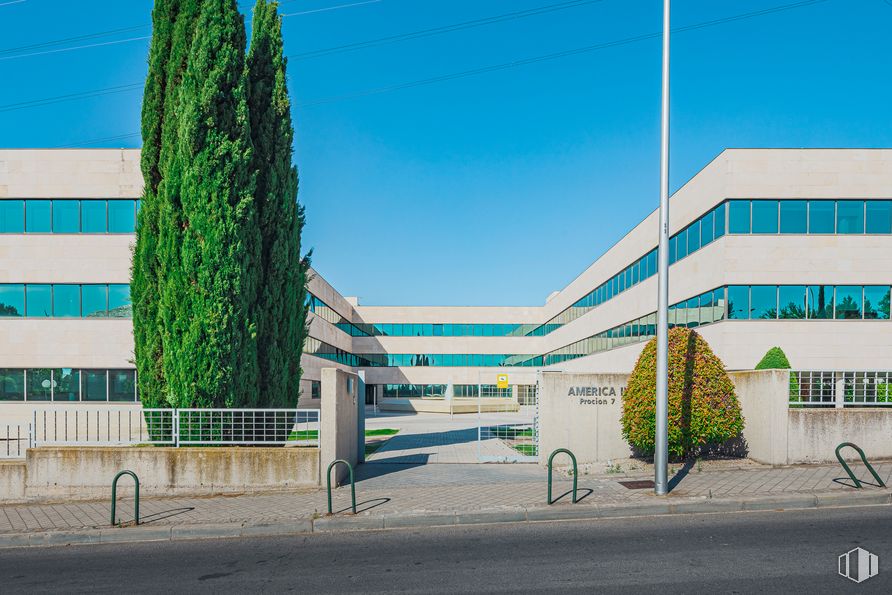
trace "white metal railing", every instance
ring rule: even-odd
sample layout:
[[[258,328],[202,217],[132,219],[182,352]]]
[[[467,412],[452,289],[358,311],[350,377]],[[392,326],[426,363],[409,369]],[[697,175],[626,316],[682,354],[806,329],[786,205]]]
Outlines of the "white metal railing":
[[[892,407],[892,371],[803,371],[798,370],[790,372],[789,401],[791,406],[800,407],[817,407],[836,408],[859,407]]]
[[[31,437],[31,424],[4,424],[0,426],[0,459],[7,459],[24,458],[26,450],[30,445]]]
[[[175,446],[184,445],[252,445],[261,444],[276,445],[319,446],[320,410],[304,409],[150,409],[94,407],[77,408],[40,408],[34,410],[32,424],[32,446],[65,445],[85,445],[102,446],[148,444]]]

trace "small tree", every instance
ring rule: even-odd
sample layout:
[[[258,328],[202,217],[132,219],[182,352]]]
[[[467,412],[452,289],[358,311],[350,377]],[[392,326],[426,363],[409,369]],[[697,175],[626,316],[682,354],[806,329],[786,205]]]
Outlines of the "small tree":
[[[772,347],[765,355],[755,367],[755,370],[782,369],[790,369],[791,366],[783,350],[779,347]]]
[[[669,330],[669,372],[668,376],[669,436],[669,453],[676,456],[693,456],[707,446],[720,444],[740,435],[744,426],[739,403],[736,397],[733,384],[725,371],[723,364],[702,337],[691,329],[677,327]],[[656,354],[656,339],[652,339],[644,348],[630,377],[627,389],[623,397],[622,418],[622,434],[635,448],[646,454],[654,453],[655,435]]]

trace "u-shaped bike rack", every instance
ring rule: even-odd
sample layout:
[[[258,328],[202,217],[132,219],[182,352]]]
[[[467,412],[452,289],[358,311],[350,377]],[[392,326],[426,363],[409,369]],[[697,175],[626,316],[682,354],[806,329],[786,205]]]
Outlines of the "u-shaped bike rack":
[[[855,475],[842,457],[840,451],[846,447],[852,447],[859,455],[862,462],[876,481],[879,487],[886,487],[886,485],[868,461],[863,450],[852,442],[844,442],[837,446],[835,451],[836,457],[839,462],[854,483],[856,488],[862,488],[862,483]]]
[[[547,504],[550,505],[554,503],[552,496],[552,463],[555,456],[561,453],[566,453],[571,459],[573,467],[573,476],[572,503],[574,504],[578,502],[577,493],[578,469],[575,455],[568,449],[563,448],[558,448],[551,453],[548,459],[547,468],[548,466],[548,485]]]
[[[135,503],[134,508],[135,520],[135,524],[139,525],[140,520],[139,511],[139,490],[140,486],[138,477],[133,471],[127,470],[123,470],[116,475],[113,480],[112,487],[111,518],[111,524],[112,526],[116,525],[115,517],[116,507],[116,488],[118,480],[124,475],[129,475],[134,479],[135,485]]]
[[[356,515],[356,502],[354,476],[354,471],[352,465],[346,460],[339,459],[334,461],[328,466],[327,477],[328,515],[333,514],[331,484],[331,471],[339,463],[346,465],[349,471],[350,484],[351,488],[352,513]]]

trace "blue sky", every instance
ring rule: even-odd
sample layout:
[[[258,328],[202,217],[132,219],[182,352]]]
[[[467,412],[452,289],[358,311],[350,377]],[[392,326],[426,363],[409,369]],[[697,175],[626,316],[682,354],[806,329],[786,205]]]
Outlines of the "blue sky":
[[[283,3],[284,25],[296,129],[296,156],[308,218],[303,242],[314,250],[314,266],[343,294],[360,296],[364,304],[455,305],[538,305],[551,291],[562,288],[658,205],[660,42],[657,38],[442,82],[344,99],[358,93],[656,32],[661,26],[661,0],[606,0],[455,32],[316,57],[298,57],[302,53],[555,4],[563,0],[293,0]],[[679,33],[673,37],[671,185],[675,190],[726,147],[892,147],[892,78],[890,74],[892,0],[829,0],[798,8]],[[150,35],[149,27],[27,50],[17,47],[150,24],[151,0],[0,1],[0,147],[51,147],[112,138],[89,146],[139,147],[139,132],[140,89],[10,110],[13,104],[143,82],[148,40],[123,41]],[[680,27],[789,4],[796,0],[675,0],[672,24]],[[107,44],[73,51],[65,48],[91,44]]]

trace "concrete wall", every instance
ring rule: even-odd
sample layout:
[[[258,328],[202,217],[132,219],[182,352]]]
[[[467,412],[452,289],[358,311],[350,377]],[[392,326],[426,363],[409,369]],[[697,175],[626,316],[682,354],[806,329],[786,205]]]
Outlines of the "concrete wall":
[[[735,392],[739,401],[744,419],[743,436],[749,450],[748,457],[760,462],[772,464],[786,464],[788,434],[787,429],[787,415],[789,392],[789,373],[781,370],[733,372],[728,374],[735,386]]]
[[[326,368],[321,371],[321,412],[320,429],[321,483],[325,481],[324,475],[330,463],[335,460],[342,459],[354,466],[360,461],[360,448],[364,449],[364,436],[361,440],[358,434],[358,397],[359,378],[356,374],[335,368]],[[338,465],[336,472],[332,473],[333,480],[342,481],[349,473],[343,465]]]
[[[25,499],[26,469],[25,461],[15,461],[0,461],[0,503],[12,501],[20,501]]]
[[[125,469],[133,470],[140,478],[141,495],[202,495],[249,492],[318,485],[319,464],[318,448],[276,448],[254,447],[249,448],[89,447],[42,447],[28,450],[25,465],[25,497],[30,500],[108,498],[111,482],[116,473]],[[123,477],[120,484],[124,493],[132,493],[132,480]]]
[[[787,463],[801,463],[835,461],[835,449],[841,442],[852,442],[862,448],[869,461],[892,458],[892,409],[862,409],[849,408],[845,409],[810,410],[792,409],[788,411],[788,440]],[[843,453],[846,458],[858,458],[854,450],[846,449]]]

